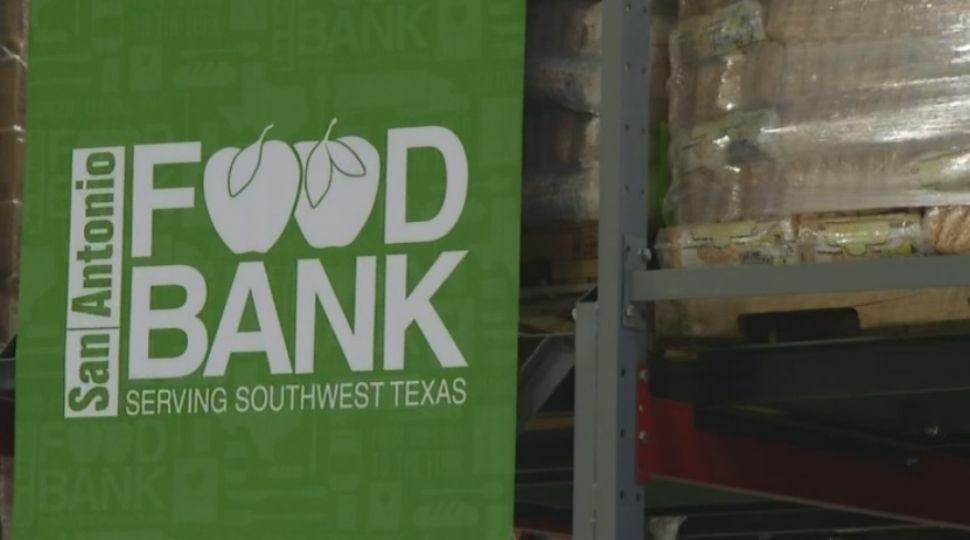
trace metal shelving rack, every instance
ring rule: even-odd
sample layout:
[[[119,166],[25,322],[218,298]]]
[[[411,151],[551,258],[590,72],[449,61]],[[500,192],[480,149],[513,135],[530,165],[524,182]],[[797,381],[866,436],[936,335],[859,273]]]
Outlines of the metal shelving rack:
[[[644,482],[666,479],[826,508],[932,526],[970,530],[970,509],[965,496],[970,480],[970,457],[961,456],[960,444],[938,442],[932,425],[922,437],[891,439],[862,430],[769,421],[736,413],[729,405],[797,402],[851,397],[915,397],[970,390],[970,337],[823,344],[712,352],[691,363],[678,364],[647,357],[647,308],[651,302],[674,299],[967,286],[970,282],[970,257],[920,258],[828,265],[697,270],[649,270],[650,252],[647,248],[648,105],[642,94],[647,87],[650,0],[603,0],[602,118],[598,300],[580,303],[576,309],[574,453],[572,535],[577,540],[615,540],[645,537]]]

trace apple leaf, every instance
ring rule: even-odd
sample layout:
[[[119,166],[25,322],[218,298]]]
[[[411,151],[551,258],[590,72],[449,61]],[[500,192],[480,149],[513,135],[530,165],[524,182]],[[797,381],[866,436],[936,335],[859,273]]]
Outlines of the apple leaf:
[[[258,173],[263,155],[264,140],[267,134],[275,125],[269,125],[263,131],[257,141],[239,152],[234,158],[230,166],[227,182],[229,194],[233,198],[238,196],[251,185]]]
[[[362,160],[352,148],[340,140],[329,140],[337,121],[335,117],[330,123],[324,137],[309,153],[305,170],[304,191],[311,208],[317,208],[322,202],[331,188],[335,174],[339,173],[347,177],[356,178],[365,176],[366,168]]]
[[[358,155],[349,145],[339,140],[328,141],[327,146],[334,166],[339,172],[348,177],[357,178],[365,176],[366,170],[361,158]]]

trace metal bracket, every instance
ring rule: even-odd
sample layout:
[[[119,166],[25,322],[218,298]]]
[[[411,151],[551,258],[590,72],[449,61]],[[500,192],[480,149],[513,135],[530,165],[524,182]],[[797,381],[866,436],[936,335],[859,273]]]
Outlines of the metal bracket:
[[[624,275],[632,278],[624,280],[623,295],[624,306],[623,323],[626,328],[641,330],[646,330],[646,323],[645,308],[634,301],[631,285],[633,273],[645,269],[651,258],[651,253],[647,245],[647,240],[642,237],[631,235],[624,235],[623,239],[624,247]]]

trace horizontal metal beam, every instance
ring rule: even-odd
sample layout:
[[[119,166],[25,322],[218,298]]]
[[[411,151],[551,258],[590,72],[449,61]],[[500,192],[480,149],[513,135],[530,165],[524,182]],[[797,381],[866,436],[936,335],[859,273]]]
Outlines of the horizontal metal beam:
[[[638,302],[699,298],[733,297],[885,290],[917,289],[970,286],[970,256],[934,257],[914,257],[827,264],[806,264],[786,266],[748,266],[694,269],[652,270],[635,271],[632,276],[632,300]]]
[[[651,390],[656,396],[705,406],[791,402],[809,400],[920,394],[970,390],[970,336],[886,340],[876,339],[812,345],[750,347],[702,352],[696,362],[655,362],[650,369]]]

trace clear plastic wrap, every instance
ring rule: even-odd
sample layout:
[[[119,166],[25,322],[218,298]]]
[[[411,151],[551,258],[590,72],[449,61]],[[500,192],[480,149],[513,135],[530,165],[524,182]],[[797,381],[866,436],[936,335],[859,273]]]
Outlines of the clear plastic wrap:
[[[673,227],[661,230],[655,245],[663,268],[699,268],[715,266],[748,265],[778,265],[798,263],[798,255],[796,248],[796,230],[792,220],[753,221]]]
[[[18,284],[20,244],[21,202],[24,156],[25,124],[26,32],[26,0],[0,0],[0,346],[4,346],[14,335]]]
[[[732,2],[686,0],[681,6],[681,18],[672,38],[671,119],[673,184],[667,196],[668,209],[678,224],[776,218],[795,214],[970,204],[970,10],[965,0],[901,0],[892,2],[863,0],[739,0]]]
[[[670,227],[661,231],[655,243],[663,268],[692,268],[731,265],[776,265],[802,263],[825,263],[870,258],[929,255],[934,253],[934,244],[970,249],[970,234],[953,235],[949,240],[932,240],[930,230],[924,230],[931,218],[914,211],[870,214],[806,215],[791,219],[769,220],[752,220]],[[970,212],[962,208],[939,209],[933,214],[941,223],[951,215],[951,228],[966,225]]]
[[[964,0],[751,0],[761,6],[759,23],[768,39],[789,42],[814,41],[863,41],[888,37],[903,38],[961,33],[970,25],[970,13]],[[682,19],[709,16],[738,4],[740,0],[679,0],[679,14]]]

